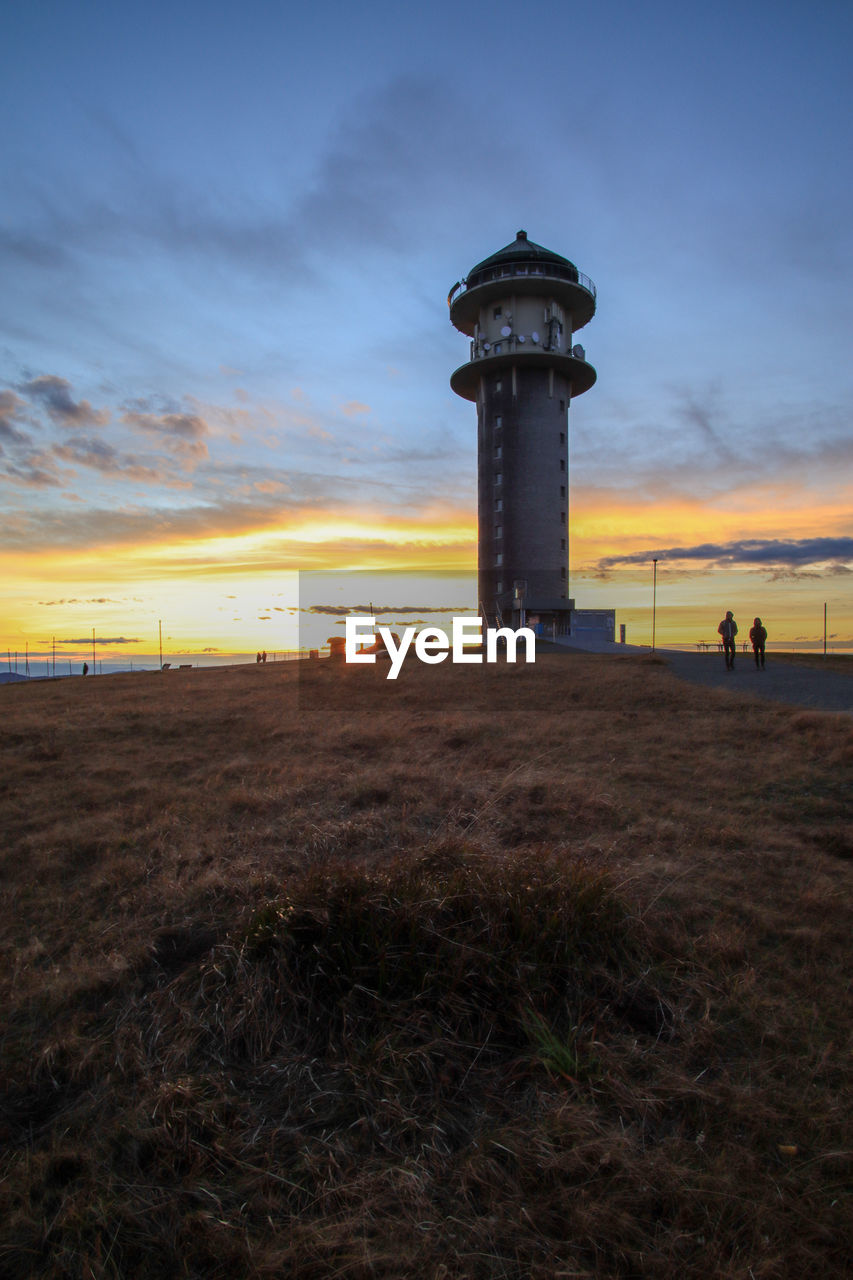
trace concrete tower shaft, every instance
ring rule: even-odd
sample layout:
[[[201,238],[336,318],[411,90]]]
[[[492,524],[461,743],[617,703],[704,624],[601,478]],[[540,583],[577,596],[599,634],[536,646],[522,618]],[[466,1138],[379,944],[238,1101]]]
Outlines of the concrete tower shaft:
[[[448,299],[452,324],[471,339],[469,360],[451,375],[451,387],[457,394],[478,404],[478,546],[480,607],[491,625],[495,619],[518,623],[521,610],[560,632],[569,631],[572,604],[568,592],[568,411],[571,398],[589,389],[597,379],[595,371],[571,337],[595,315],[595,286],[568,260],[529,241],[522,230],[514,242],[474,267],[464,281],[452,286]],[[515,588],[524,583],[523,599]]]

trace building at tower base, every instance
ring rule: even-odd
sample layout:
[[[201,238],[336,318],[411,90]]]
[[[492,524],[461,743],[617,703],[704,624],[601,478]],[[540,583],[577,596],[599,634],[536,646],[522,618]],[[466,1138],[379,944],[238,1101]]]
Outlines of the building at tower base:
[[[586,622],[612,641],[615,625],[614,611],[577,611],[569,594],[569,486],[568,415],[571,399],[592,387],[597,374],[572,336],[592,319],[596,305],[596,287],[569,260],[530,241],[522,230],[514,242],[476,265],[448,296],[451,323],[470,339],[469,360],[454,371],[450,385],[456,393],[476,404],[478,421],[478,607],[486,625],[532,625],[542,636],[565,636]]]

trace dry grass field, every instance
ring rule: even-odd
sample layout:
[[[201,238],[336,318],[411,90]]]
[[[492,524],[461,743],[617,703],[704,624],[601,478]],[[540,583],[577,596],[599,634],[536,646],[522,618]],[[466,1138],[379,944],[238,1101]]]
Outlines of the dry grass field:
[[[80,679],[0,687],[1,878],[0,1274],[4,1277],[264,1277],[449,1280],[603,1277],[770,1280],[847,1274],[851,1151],[845,1108],[850,1096],[851,718],[755,702],[678,683],[660,659],[574,655],[487,669],[407,664],[395,683],[377,669],[302,663]]]

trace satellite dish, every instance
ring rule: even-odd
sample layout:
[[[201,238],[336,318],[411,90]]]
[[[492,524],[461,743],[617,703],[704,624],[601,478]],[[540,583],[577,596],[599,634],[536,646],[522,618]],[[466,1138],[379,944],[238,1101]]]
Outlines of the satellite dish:
[[[540,340],[539,332],[534,331],[531,336],[533,342],[538,344]]]
[[[511,336],[512,331],[510,325],[504,325],[501,329],[501,337],[507,338]]]
[[[519,335],[518,338],[519,343],[524,343],[526,339],[524,335]]]
[[[572,348],[572,354],[576,359],[585,360],[585,350],[579,343]]]
[[[484,349],[487,353],[490,350],[491,344],[487,343],[484,343]]]

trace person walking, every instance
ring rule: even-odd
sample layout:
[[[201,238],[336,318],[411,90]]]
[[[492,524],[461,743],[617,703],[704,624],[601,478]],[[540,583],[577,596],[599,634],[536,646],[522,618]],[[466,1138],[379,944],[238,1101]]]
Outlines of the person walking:
[[[738,632],[738,628],[731,611],[727,611],[725,619],[721,621],[718,627],[718,633],[722,638],[725,660],[727,669],[733,670],[736,650],[735,638]]]
[[[755,660],[756,668],[761,669],[765,669],[765,647],[767,634],[766,629],[763,625],[760,618],[756,617],[754,620],[754,624],[749,633],[749,637],[752,644]]]

